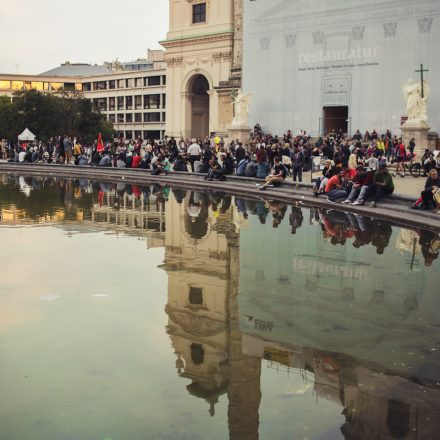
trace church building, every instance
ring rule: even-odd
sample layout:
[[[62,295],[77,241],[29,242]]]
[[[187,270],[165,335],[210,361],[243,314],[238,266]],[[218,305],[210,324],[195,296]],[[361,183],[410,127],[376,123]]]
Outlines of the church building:
[[[167,103],[166,132],[169,136],[180,137],[204,137],[209,134],[225,134],[227,125],[232,121],[232,96],[241,85],[242,33],[242,12],[243,0],[169,0],[169,30],[166,40],[160,42],[166,49]]]
[[[314,136],[341,129],[348,134],[354,133],[356,129],[383,132],[388,129],[400,137],[400,125],[407,115],[403,87],[410,79],[421,82],[421,69],[430,88],[425,90],[428,97],[428,123],[432,131],[440,131],[440,54],[438,46],[440,39],[440,0],[434,0],[259,0],[245,0],[243,18],[244,40],[243,91],[252,93],[249,124],[259,122],[265,131],[281,134],[290,129],[296,131],[304,129]]]

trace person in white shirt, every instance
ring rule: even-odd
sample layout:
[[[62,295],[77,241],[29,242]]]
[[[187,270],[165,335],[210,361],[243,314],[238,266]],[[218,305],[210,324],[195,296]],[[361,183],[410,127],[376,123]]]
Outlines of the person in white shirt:
[[[21,150],[19,154],[18,155],[18,160],[21,164],[22,163],[25,161],[26,154],[27,154],[25,150]]]
[[[201,148],[199,144],[197,144],[196,140],[194,137],[191,144],[188,148],[187,153],[188,154],[192,172],[194,172],[194,162],[199,161],[201,156],[202,152]]]

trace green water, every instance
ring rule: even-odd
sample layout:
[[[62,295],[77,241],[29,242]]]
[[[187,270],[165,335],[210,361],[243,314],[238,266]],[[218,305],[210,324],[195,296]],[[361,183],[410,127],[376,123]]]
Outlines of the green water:
[[[0,176],[0,440],[228,439],[439,439],[440,344],[438,235],[426,231],[402,229],[369,218],[240,199],[219,194],[195,193],[153,186],[144,188],[121,184]]]

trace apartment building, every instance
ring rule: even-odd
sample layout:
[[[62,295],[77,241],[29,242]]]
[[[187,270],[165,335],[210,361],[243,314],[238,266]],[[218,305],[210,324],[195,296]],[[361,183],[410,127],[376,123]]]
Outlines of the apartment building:
[[[166,66],[163,51],[154,51],[148,50],[148,58],[127,63],[122,63],[117,61],[99,66],[65,63],[58,67],[39,75],[0,74],[0,95],[13,96],[14,92],[24,89],[28,90],[33,89],[48,93],[59,93],[63,90],[68,92],[81,94],[85,98],[91,100],[95,109],[105,115],[112,124],[118,135],[128,139],[139,137],[160,140],[165,136],[166,110]]]

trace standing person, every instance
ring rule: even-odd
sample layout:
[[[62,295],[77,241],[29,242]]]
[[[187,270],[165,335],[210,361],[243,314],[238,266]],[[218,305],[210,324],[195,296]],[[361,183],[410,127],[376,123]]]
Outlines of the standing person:
[[[295,146],[293,151],[291,154],[292,167],[292,171],[293,181],[295,182],[298,177],[299,182],[302,182],[302,173],[305,161],[303,152],[299,150],[299,146]]]
[[[385,195],[391,195],[394,191],[394,185],[392,177],[387,168],[386,164],[381,164],[373,179],[373,183],[369,186],[367,192],[367,196],[373,196],[373,200],[370,205],[371,209],[372,208],[376,207],[377,202]]]
[[[202,152],[200,145],[197,142],[195,138],[193,138],[191,144],[188,148],[187,153],[189,157],[189,161],[191,166],[191,171],[194,172],[194,164],[196,161],[200,161],[201,156]]]
[[[72,155],[72,141],[70,137],[66,136],[63,141],[64,150],[65,156],[65,162],[66,164],[70,164],[71,159]]]
[[[403,165],[406,158],[406,154],[405,147],[402,140],[397,144],[395,154],[397,165],[394,173],[394,177],[396,177],[400,170],[401,173],[400,176],[403,177],[405,176],[404,170],[404,166]]]
[[[274,166],[270,175],[266,177],[265,182],[266,183],[259,187],[259,190],[265,190],[268,185],[278,184],[283,183],[287,175],[287,170],[285,166],[280,162],[280,158],[281,157],[277,156],[274,159]]]

